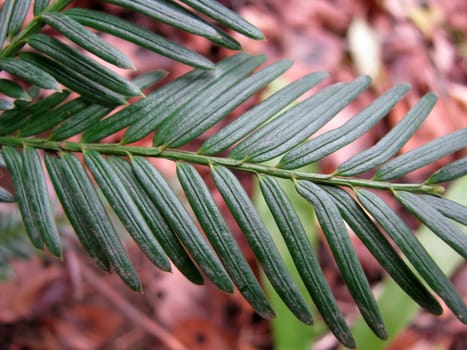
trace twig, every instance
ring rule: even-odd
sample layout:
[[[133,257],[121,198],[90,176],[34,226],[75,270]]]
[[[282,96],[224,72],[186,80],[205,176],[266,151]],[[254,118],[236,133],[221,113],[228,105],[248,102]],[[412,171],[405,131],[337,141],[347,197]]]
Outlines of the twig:
[[[85,278],[90,284],[94,286],[97,291],[103,295],[128,318],[136,323],[149,333],[160,340],[172,350],[187,350],[187,348],[174,337],[169,332],[133,306],[117,292],[102,281],[100,277],[96,275],[93,271],[82,265],[81,270]]]

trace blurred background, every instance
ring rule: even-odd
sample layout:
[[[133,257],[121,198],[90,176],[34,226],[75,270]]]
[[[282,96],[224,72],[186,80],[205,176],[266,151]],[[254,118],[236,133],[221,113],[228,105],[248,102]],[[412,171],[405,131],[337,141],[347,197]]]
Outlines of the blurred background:
[[[187,349],[226,350],[280,349],[289,350],[311,349],[324,350],[339,349],[338,344],[314,312],[317,325],[310,327],[299,325],[271,294],[279,314],[272,324],[256,315],[238,293],[226,295],[209,284],[202,287],[192,285],[178,273],[166,274],[155,269],[131,240],[126,240],[127,248],[144,285],[144,293],[138,294],[131,291],[114,275],[105,275],[95,269],[72,237],[72,233],[57,207],[57,215],[66,244],[64,262],[35,252],[19,233],[23,231],[16,206],[1,204],[0,209],[0,250],[5,237],[12,237],[18,254],[27,259],[10,259],[10,270],[1,270],[4,281],[0,283],[0,349],[74,349],[78,350],[117,349],[166,349],[171,342],[183,344]],[[427,92],[434,91],[439,97],[438,103],[419,131],[402,150],[407,150],[467,125],[467,2],[463,0],[312,0],[221,0],[225,4],[264,31],[267,41],[254,41],[236,34],[245,51],[254,54],[267,54],[269,63],[285,58],[291,58],[296,64],[279,80],[271,85],[272,90],[312,71],[325,70],[332,76],[318,88],[338,81],[349,81],[361,74],[371,75],[374,83],[354,103],[340,113],[327,128],[332,128],[341,124],[389,88],[400,82],[408,82],[413,86],[406,98],[395,107],[385,120],[362,138],[327,158],[319,164],[320,171],[331,172],[345,159],[374,143],[405,115],[410,107]],[[387,283],[385,274],[357,238],[352,236],[358,254],[376,295],[385,297],[383,317],[390,329],[391,341],[382,343],[375,340],[361,321],[326,245],[322,243],[310,210],[307,225],[326,277],[343,311],[354,325],[359,349],[467,350],[467,329],[446,310],[441,317],[435,318],[419,310],[396,288]],[[73,2],[78,6],[103,10],[136,22],[217,61],[234,52],[212,45],[209,41],[135,15],[109,4],[84,0]],[[110,36],[103,36],[126,53],[133,61],[139,73],[162,68],[169,72],[166,82],[190,70],[187,66],[169,60]],[[467,299],[467,268],[452,251],[447,251],[442,266],[451,276],[458,291]],[[451,158],[444,159],[407,177],[407,181],[420,181]],[[174,164],[158,159],[157,166],[177,187]],[[240,233],[236,232],[236,236],[248,260],[261,278],[252,254]],[[253,178],[239,174],[241,179],[261,209],[261,201],[256,194]],[[269,91],[263,91],[231,114],[233,119],[258,101]],[[457,195],[467,197],[467,185],[465,181],[456,188]],[[407,215],[403,216],[415,231],[418,223]],[[3,185],[11,187],[5,174],[0,180]],[[108,141],[119,141],[117,135]],[[427,246],[434,251],[440,247]]]

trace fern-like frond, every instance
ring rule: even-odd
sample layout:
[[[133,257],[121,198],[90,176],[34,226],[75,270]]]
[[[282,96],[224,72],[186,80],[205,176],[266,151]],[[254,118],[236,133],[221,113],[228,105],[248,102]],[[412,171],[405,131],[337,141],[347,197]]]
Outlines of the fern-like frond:
[[[447,215],[450,203],[431,195],[431,203],[416,193],[438,194],[439,185],[394,183],[379,180],[387,167],[398,176],[466,146],[464,129],[390,160],[416,130],[434,104],[435,98],[429,93],[376,146],[344,163],[332,175],[308,174],[294,169],[325,156],[355,140],[385,115],[407,93],[407,85],[401,85],[387,92],[344,125],[308,141],[306,140],[354,99],[369,85],[369,78],[363,77],[349,83],[335,84],[318,92],[284,112],[284,107],[324,78],[325,74],[315,73],[285,88],[245,113],[251,117],[273,105],[272,112],[261,114],[261,120],[226,126],[208,139],[197,153],[177,150],[217,123],[233,109],[291,66],[286,60],[252,73],[265,58],[240,54],[221,61],[213,71],[194,70],[106,118],[113,108],[91,104],[83,97],[64,103],[64,92],[53,94],[29,107],[4,113],[1,118],[5,161],[14,180],[16,195],[32,242],[39,248],[45,246],[55,254],[60,255],[59,239],[47,208],[48,199],[40,180],[44,176],[39,166],[37,148],[60,153],[46,158],[47,168],[62,205],[86,251],[106,271],[112,266],[127,284],[138,291],[141,285],[83,165],[72,153],[82,151],[87,166],[106,199],[130,234],[153,263],[163,270],[170,270],[169,259],[193,282],[202,283],[198,268],[223,291],[231,292],[234,284],[259,313],[269,318],[275,314],[243,259],[202,178],[188,163],[211,165],[213,179],[271,283],[294,314],[305,323],[312,323],[311,314],[293,282],[266,228],[231,169],[259,174],[262,192],[310,293],[327,323],[342,343],[352,347],[353,341],[320,270],[292,205],[281,191],[273,177],[285,178],[296,182],[297,191],[312,204],[345,282],[368,324],[379,337],[386,338],[384,326],[369,286],[346,231],[344,221],[353,229],[386,270],[416,302],[432,313],[440,314],[440,306],[410,269],[400,258],[372,220],[378,222],[400,248],[425,281],[452,309],[461,320],[465,322],[465,306],[446,278],[439,271],[428,276],[428,270],[437,268],[415,238],[408,241],[398,232],[409,232],[405,225],[376,194],[365,190],[355,191],[358,201],[341,188],[372,188],[392,191],[403,205],[465,258],[467,237],[448,219],[465,217],[462,207]],[[163,157],[177,161],[178,177],[196,217],[213,249],[209,246],[185,208],[154,166],[141,156]],[[463,176],[465,161],[459,161],[436,177],[431,182]],[[121,145],[92,143],[126,128]],[[155,146],[146,148],[124,145],[154,133]],[[65,138],[63,131],[73,129],[69,136],[84,130],[83,142],[56,142]],[[64,129],[64,125],[79,125],[92,110],[99,116],[92,124]],[[376,169],[380,169],[373,180],[351,177],[354,173]],[[233,148],[228,157],[213,157],[214,149],[221,151],[229,147]],[[47,140],[30,136],[52,129],[51,137]],[[274,167],[260,162],[281,156],[279,164]],[[310,150],[311,158],[296,157],[305,149]],[[404,157],[414,160],[408,165],[398,159]],[[173,239],[162,238],[170,231]],[[21,153],[15,149],[19,146],[26,146]],[[320,139],[323,151],[315,145]],[[7,135],[17,131],[21,137]],[[149,218],[158,215],[157,223]]]
[[[446,155],[467,149],[467,129],[459,130],[398,156],[399,152],[424,121],[437,100],[433,93],[426,94],[377,144],[341,163],[331,175],[303,172],[301,167],[319,160],[357,140],[387,115],[409,90],[405,83],[390,89],[340,127],[314,136],[371,84],[367,76],[325,87],[289,108],[294,101],[328,77],[324,72],[312,73],[284,87],[208,137],[203,144],[188,152],[186,147],[222,121],[237,107],[289,69],[292,62],[285,60],[263,67],[266,57],[239,53],[214,64],[129,22],[83,9],[63,10],[71,1],[34,1],[34,18],[22,31],[13,18],[21,22],[31,2],[6,1],[0,13],[0,69],[34,85],[28,90],[8,79],[0,80],[0,92],[6,95],[0,120],[0,166],[6,166],[13,180],[14,194],[0,188],[0,201],[17,201],[30,240],[37,249],[47,248],[53,255],[62,256],[60,233],[53,220],[46,179],[47,172],[64,212],[87,254],[105,271],[113,270],[135,291],[143,287],[111,220],[105,201],[149,260],[162,271],[171,271],[172,263],[193,283],[202,284],[205,277],[228,294],[236,287],[259,314],[270,319],[275,313],[240,251],[227,224],[200,174],[192,164],[209,167],[212,179],[269,281],[291,311],[307,325],[314,320],[303,296],[296,287],[271,236],[235,173],[253,173],[309,294],[331,330],[344,345],[354,348],[355,342],[331,292],[293,205],[276,180],[280,178],[294,183],[298,193],[311,203],[341,274],[361,314],[378,337],[386,338],[386,330],[369,285],[349,238],[346,224],[352,229],[387,272],[416,303],[435,315],[443,310],[431,291],[437,294],[463,323],[467,323],[467,306],[401,218],[374,190],[385,190],[463,257],[467,257],[467,237],[460,226],[467,226],[467,207],[440,197],[443,189],[440,184],[466,175],[466,157],[451,163],[432,174],[422,183],[405,183],[402,177]],[[205,15],[232,29],[259,40],[262,33],[212,0],[181,0],[203,15],[170,0],[105,1],[194,33],[231,48],[238,45],[221,30],[204,19]],[[131,67],[129,60],[86,27],[104,31],[197,68],[145,96],[142,92],[164,77],[164,71],[151,72],[128,81],[81,52],[85,49],[118,66]],[[148,158],[170,159],[176,163],[178,179],[188,201],[183,202]],[[48,24],[77,44],[72,46],[39,31]],[[119,144],[98,142],[121,131],[123,136]],[[154,139],[151,147],[130,145],[147,137]],[[372,179],[356,176],[365,172],[376,173]],[[56,90],[41,98],[40,88]],[[408,264],[398,254],[392,243],[406,256]],[[81,133],[79,142],[69,139]]]

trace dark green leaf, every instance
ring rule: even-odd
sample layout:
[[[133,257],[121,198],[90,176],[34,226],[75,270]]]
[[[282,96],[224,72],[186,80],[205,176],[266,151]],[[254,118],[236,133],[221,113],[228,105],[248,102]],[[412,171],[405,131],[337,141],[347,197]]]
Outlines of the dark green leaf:
[[[167,89],[171,89],[174,93],[170,93],[162,90],[157,94],[158,102],[151,110],[141,115],[137,122],[132,125],[125,134],[122,141],[124,143],[132,142],[142,138],[150,133],[165,121],[180,115],[180,111],[191,112],[200,105],[203,105],[204,100],[208,98],[205,94],[203,99],[199,99],[200,91],[208,90],[215,96],[219,87],[215,90],[209,90],[219,80],[227,75],[232,75],[231,71],[237,67],[248,63],[253,58],[246,54],[242,53],[230,57],[218,63],[215,70],[207,71],[195,70],[183,76],[167,86]],[[243,77],[242,73],[238,71],[239,81]],[[157,134],[161,137],[159,129]]]
[[[34,16],[38,16],[39,15],[47,8],[50,2],[50,0],[34,0],[33,11]]]
[[[0,167],[4,167],[6,166],[4,156],[3,158],[3,153],[0,148]]]
[[[100,119],[107,115],[111,110],[111,108],[106,107],[99,105],[91,105],[76,113],[72,117],[65,121],[59,126],[53,130],[49,138],[52,140],[60,141],[68,138],[72,136],[76,135],[85,130],[87,130],[97,123]]]
[[[406,264],[373,222],[355,200],[345,190],[332,186],[320,186],[333,197],[338,208],[343,218],[381,265],[401,288],[414,300],[422,307],[433,314],[438,315],[442,313],[442,307],[415,275]]]
[[[43,249],[43,242],[37,226],[36,217],[33,211],[30,201],[29,193],[28,193],[24,177],[25,169],[21,155],[14,147],[3,147],[3,153],[6,164],[12,179],[13,184],[15,191],[18,204],[25,227],[26,227],[26,231],[33,246],[39,249]]]
[[[332,197],[319,187],[311,182],[307,181],[299,181],[296,187],[298,192],[313,205],[318,220],[338,266],[342,277],[346,284],[362,315],[366,322],[372,330],[379,338],[384,339],[388,337],[374,297],[354,249],[340,213]]]
[[[279,167],[286,169],[296,169],[310,163],[321,159],[355,140],[366,132],[385,116],[394,106],[407,92],[410,87],[406,84],[400,84],[387,92],[359,113],[354,116],[342,126],[320,135],[308,142],[294,149],[285,155],[279,163]]]
[[[7,96],[17,99],[21,99],[29,101],[31,100],[31,98],[23,88],[18,84],[8,79],[0,79],[0,93],[2,93],[6,95]]]
[[[342,314],[339,309],[330,287],[327,283],[306,233],[289,199],[274,178],[265,176],[260,178],[260,187],[264,198],[272,214],[293,259],[296,267],[307,289],[323,318],[331,330],[341,343],[350,348],[354,348],[355,344],[354,340]]]
[[[20,134],[23,137],[35,135],[48,130],[60,123],[62,121],[68,119],[74,115],[81,112],[89,106],[89,103],[78,98],[60,106],[60,107],[48,111],[40,114],[34,113],[31,117],[27,124],[21,129]]]
[[[231,62],[237,62],[239,63],[235,66],[229,64],[227,69],[212,72],[215,79],[201,91],[197,91],[196,96],[190,100],[172,114],[160,126],[154,140],[154,145],[169,145],[173,147],[186,143],[186,140],[191,138],[191,132],[186,136],[187,131],[194,129],[204,119],[205,115],[209,115],[213,106],[216,106],[216,101],[229,90],[236,85],[247,75],[262,64],[265,60],[265,56],[255,56],[251,57],[239,54],[237,59]]]
[[[39,54],[29,52],[27,53],[22,53],[21,57],[23,60],[33,64],[56,78],[61,83],[71,90],[76,92],[91,102],[107,106],[114,106],[127,104],[126,98],[123,96],[95,82],[94,80],[84,76],[60,62],[52,60]]]
[[[434,173],[426,182],[430,184],[434,184],[439,183],[451,181],[461,177],[467,175],[467,157],[465,157],[448,164]]]
[[[170,264],[160,245],[154,237],[143,216],[128,192],[126,188],[115,173],[115,169],[106,161],[102,155],[95,151],[86,151],[84,155],[85,161],[92,174],[109,203],[117,215],[132,237],[144,253],[156,266],[165,271],[171,271]]]
[[[28,123],[31,118],[35,118],[49,111],[59,105],[69,96],[70,92],[68,90],[63,92],[58,92],[48,96],[24,109],[17,109],[10,111],[11,113],[4,113],[0,121],[0,135],[4,135],[10,133],[19,129]]]
[[[161,245],[164,250],[181,273],[185,275],[191,282],[200,285],[204,283],[203,278],[198,269],[187,254],[177,237],[169,226],[160,212],[154,204],[144,189],[134,175],[128,162],[118,157],[110,157],[109,161],[113,166],[117,175],[124,184],[133,200],[139,208],[152,232]]]
[[[428,203],[445,216],[462,224],[467,226],[467,207],[446,198],[430,195],[421,195],[424,201],[428,202]]]
[[[265,100],[230,123],[205,141],[198,152],[209,155],[221,152],[240,140],[263,123],[271,118],[294,101],[294,100],[328,76],[328,74],[323,72],[317,72],[308,75],[288,85]]]
[[[92,32],[88,30],[78,22],[69,16],[56,12],[44,14],[40,17],[43,21],[81,47],[110,63],[118,67],[135,69],[130,59],[124,54],[104,40]]]
[[[112,3],[123,7],[146,15],[152,18],[175,27],[197,35],[204,36],[209,38],[219,36],[215,28],[206,23],[193,13],[177,4],[164,0],[102,0],[105,2]]]
[[[449,154],[467,147],[467,127],[453,132],[414,149],[390,161],[382,166],[377,172],[374,177],[374,179],[381,180],[388,180],[397,178],[423,166],[431,163]]]
[[[395,191],[395,196],[402,204],[406,208],[423,223],[434,233],[444,241],[467,260],[467,236],[462,231],[435,209],[433,208],[421,198],[409,192]]]
[[[216,28],[217,35],[209,38],[212,42],[218,45],[222,46],[231,50],[241,50],[241,47],[240,43],[225,32],[220,29]]]
[[[23,179],[26,192],[28,196],[29,205],[32,211],[34,223],[39,231],[42,240],[52,254],[58,257],[62,257],[62,249],[59,234],[56,228],[52,210],[50,204],[47,186],[41,160],[39,156],[38,151],[30,147],[25,147],[22,152],[23,166]]]
[[[8,33],[8,29],[15,2],[15,0],[6,0],[3,4],[0,14],[0,49],[2,48],[6,37]],[[0,67],[0,69],[4,69],[2,68]]]
[[[10,202],[14,202],[16,201],[15,196],[5,189],[6,188],[0,187],[0,201],[1,203]]]
[[[152,131],[152,126],[157,127],[162,120],[167,117],[168,113],[186,98],[190,98],[191,94],[196,93],[198,89],[204,81],[203,77],[212,73],[202,70],[195,70],[165,85],[145,98],[132,104],[120,111],[94,125],[94,127],[83,134],[82,140],[86,142],[95,142],[120,130],[131,125],[131,130],[136,129],[142,126],[144,131],[148,133]],[[148,134],[144,134],[143,137]]]
[[[111,268],[110,263],[103,248],[94,234],[88,219],[81,209],[82,204],[77,202],[78,198],[75,194],[73,186],[69,184],[69,180],[62,168],[63,161],[59,158],[50,156],[46,153],[45,162],[48,172],[65,213],[71,224],[80,242],[85,250],[98,266],[104,270],[109,272]]]
[[[170,119],[178,123],[177,127],[172,127],[168,132],[163,143],[168,147],[177,148],[189,142],[199,136],[251,96],[291,67],[292,62],[287,60],[282,60],[259,71],[225,91],[201,111],[196,112],[196,108],[192,109],[192,112],[182,113],[176,113]],[[166,130],[163,124],[159,132],[163,133]],[[228,87],[230,84],[227,82],[224,84]],[[242,75],[240,69],[238,75]],[[186,104],[187,107],[192,105]]]
[[[55,140],[63,140],[82,132],[91,128],[95,130],[96,125],[102,118],[110,113],[111,109],[109,108],[98,105],[89,105],[89,106],[76,114],[72,115],[70,119],[64,122],[52,132],[50,139]],[[163,71],[157,70],[143,74],[134,79],[133,82],[138,88],[142,90],[156,83],[167,74]]]
[[[118,75],[114,72],[93,60],[79,51],[49,36],[41,34],[34,34],[28,38],[28,44],[35,49],[44,53],[50,57],[78,73],[115,92],[124,96],[142,96],[143,94],[137,86]]]
[[[260,40],[264,40],[264,35],[261,31],[238,15],[222,5],[219,2],[211,0],[183,0],[181,1],[201,12],[230,28],[251,38]]]
[[[167,76],[167,72],[162,70],[153,70],[155,71],[150,71],[142,74],[133,79],[133,83],[137,86],[142,90],[144,90],[154,85]]]
[[[121,279],[132,289],[138,291],[142,291],[142,286],[135,270],[131,263],[114,227],[91,181],[82,165],[76,157],[71,154],[66,153],[62,155],[64,176],[67,178],[70,190],[73,194],[77,208],[82,214],[82,218],[85,222],[88,230],[95,236],[110,262]]]
[[[275,315],[260,286],[234,239],[232,234],[215,202],[203,180],[193,166],[185,163],[180,163],[177,167],[177,175],[192,208],[208,239],[223,263],[227,271],[240,292],[259,314],[268,319],[272,319]]]
[[[0,58],[0,69],[8,72],[24,80],[25,81],[45,89],[49,89],[60,90],[54,77],[45,71],[35,65],[16,58]]]
[[[289,274],[279,252],[265,226],[255,209],[251,201],[241,185],[234,175],[227,168],[221,167],[213,167],[212,174],[215,183],[230,210],[250,245],[258,261],[272,285],[289,309],[295,314],[297,318],[307,324],[312,324],[312,317],[307,305]]]
[[[31,0],[15,0],[14,3],[13,9],[9,19],[8,35],[11,40],[14,36],[18,33],[22,26],[25,19],[30,6]]]
[[[274,158],[295,147],[304,141],[332,118],[343,108],[353,100],[369,85],[371,81],[369,77],[360,77],[350,83],[342,85],[337,84],[321,91],[308,99],[285,112],[241,142],[233,149],[229,156],[238,159],[247,159],[252,162],[261,162]]]
[[[453,312],[463,323],[467,323],[467,307],[448,278],[443,273],[424,248],[418,241],[410,229],[387,204],[374,193],[364,190],[357,191],[357,197],[364,207],[383,228],[399,247],[421,276],[428,284],[445,302]]]
[[[233,292],[233,287],[228,276],[217,257],[209,246],[205,241],[195,224],[186,210],[167,183],[155,168],[145,159],[141,157],[134,157],[131,163],[133,171],[141,184],[153,202],[182,243],[198,265],[213,283],[217,285],[220,289],[230,293]]]
[[[422,98],[393,129],[386,134],[376,145],[354,156],[340,165],[336,171],[336,174],[344,176],[351,176],[359,174],[372,169],[382,164],[396,154],[420,126],[436,103],[437,98],[433,93],[429,93]]]
[[[100,12],[85,9],[73,8],[65,13],[82,24],[124,39],[135,44],[180,62],[182,62],[194,67],[209,69],[213,68],[214,64],[206,58],[201,55],[172,42],[141,27],[116,17]]]

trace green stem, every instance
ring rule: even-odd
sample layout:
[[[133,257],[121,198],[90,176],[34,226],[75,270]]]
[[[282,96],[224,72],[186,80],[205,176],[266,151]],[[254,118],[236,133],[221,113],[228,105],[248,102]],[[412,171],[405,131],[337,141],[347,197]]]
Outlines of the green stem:
[[[29,36],[40,31],[44,27],[45,23],[41,21],[39,16],[37,16],[19,33],[18,33],[4,49],[0,51],[0,58],[9,57],[14,57],[19,50],[25,45]],[[68,5],[73,1],[71,0],[56,0],[45,9],[42,14],[53,12],[58,12],[64,9]]]
[[[163,150],[157,147],[148,147],[126,146],[118,144],[108,144],[69,142],[59,142],[36,138],[24,138],[9,136],[0,136],[0,145],[6,145],[18,147],[29,146],[51,151],[83,152],[87,150],[95,150],[107,155],[155,157],[204,165],[221,165],[236,170],[244,171],[257,174],[262,174],[292,180],[308,180],[317,183],[349,187],[360,187],[383,190],[419,192],[435,194],[439,194],[443,192],[444,188],[438,185],[414,184],[402,183],[394,183],[355,178],[347,178],[328,175],[280,169],[269,165],[250,163],[227,158],[207,156],[198,154],[193,152],[167,149]]]

